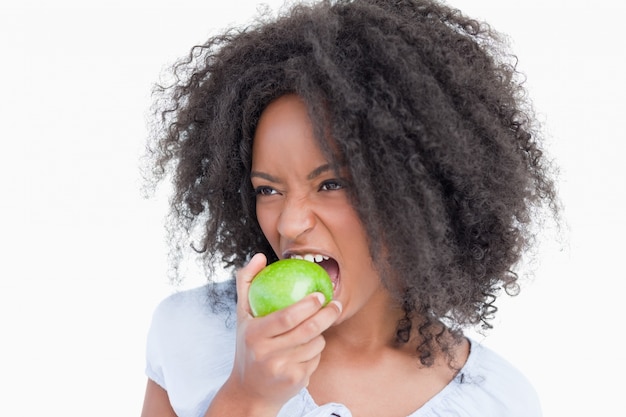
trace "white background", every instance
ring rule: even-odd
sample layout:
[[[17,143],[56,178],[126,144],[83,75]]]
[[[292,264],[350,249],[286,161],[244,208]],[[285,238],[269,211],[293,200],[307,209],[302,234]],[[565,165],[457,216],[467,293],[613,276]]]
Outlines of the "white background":
[[[144,388],[144,342],[152,311],[158,301],[175,289],[167,284],[163,222],[165,199],[143,200],[137,162],[144,145],[151,87],[165,67],[220,27],[245,22],[255,11],[257,1],[120,1],[96,2],[61,0],[53,2],[25,1],[0,5],[0,242],[0,414],[15,417],[40,415],[89,416],[139,416]],[[550,142],[550,152],[561,168],[560,186],[566,228],[559,243],[551,236],[541,247],[532,276],[516,299],[502,299],[496,327],[484,341],[513,362],[529,377],[541,396],[546,416],[591,415],[623,415],[625,360],[623,350],[623,255],[625,230],[623,217],[625,132],[624,32],[620,30],[625,8],[619,0],[580,1],[458,0],[450,3],[508,33]],[[200,281],[188,280],[182,287],[196,286]]]

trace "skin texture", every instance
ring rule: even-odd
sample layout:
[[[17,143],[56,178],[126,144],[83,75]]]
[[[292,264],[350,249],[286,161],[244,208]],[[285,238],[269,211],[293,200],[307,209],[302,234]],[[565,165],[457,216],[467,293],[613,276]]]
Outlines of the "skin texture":
[[[152,380],[148,379],[142,410],[141,417],[176,417],[176,415],[170,404],[167,391],[165,390]]]
[[[356,211],[352,206],[345,185],[348,181],[341,172],[334,172],[319,148],[314,137],[306,106],[298,97],[290,95],[279,98],[268,106],[261,117],[254,139],[251,178],[252,184],[257,193],[256,213],[261,229],[275,252],[282,258],[294,254],[320,253],[335,259],[339,265],[340,277],[335,296],[344,306],[342,321],[352,316],[374,297],[384,297],[387,302],[390,295],[383,288],[370,256],[367,235]]]
[[[306,386],[318,404],[340,399],[359,416],[409,415],[448,384],[456,373],[442,354],[431,367],[417,368],[414,355],[415,344],[411,343],[398,347],[393,342],[395,335],[392,325],[404,315],[401,306],[395,305],[389,291],[384,288],[370,258],[365,231],[347,195],[341,174],[328,168],[328,161],[315,140],[306,107],[300,98],[294,95],[286,95],[272,102],[263,113],[255,137],[251,178],[257,194],[257,215],[263,231],[277,252],[287,256],[294,254],[321,253],[338,260],[341,283],[328,307],[322,307],[324,300],[322,294],[313,294],[290,307],[260,318],[253,318],[247,297],[250,283],[267,261],[260,253],[238,273],[237,346],[233,372],[210,406],[206,416],[218,416],[227,411],[229,416],[275,416],[284,403]],[[167,392],[149,382],[145,408],[146,416],[168,416]],[[462,366],[468,355],[466,342],[458,345],[454,355],[457,365]],[[346,386],[345,379],[355,382]]]
[[[418,331],[423,342],[417,350],[421,362],[428,366],[433,351],[449,348],[439,336],[441,319],[459,334],[464,327],[479,325],[488,329],[495,313],[497,296],[502,293],[516,294],[519,289],[514,268],[534,238],[534,231],[546,209],[555,209],[558,205],[551,177],[550,161],[543,156],[541,137],[521,83],[524,77],[515,70],[516,60],[490,27],[439,4],[425,0],[405,1],[358,0],[319,3],[310,7],[299,6],[275,19],[270,19],[211,38],[173,68],[179,83],[156,89],[158,120],[149,148],[154,182],[171,176],[173,182],[171,235],[173,278],[178,279],[176,266],[189,244],[204,257],[209,281],[213,275],[211,267],[240,268],[258,251],[272,261],[280,257],[262,231],[256,216],[257,198],[250,180],[253,140],[261,114],[270,102],[285,94],[296,93],[306,104],[318,144],[335,169],[341,166],[349,180],[348,196],[367,233],[370,255],[387,288],[406,313],[396,326],[397,341],[404,344]],[[213,294],[214,306],[220,308],[220,295]]]
[[[334,298],[343,305],[343,312],[323,335],[326,345],[320,371],[316,366],[308,385],[310,391],[319,404],[340,398],[358,415],[408,415],[449,383],[455,373],[440,359],[435,366],[416,371],[413,344],[399,348],[393,346],[394,334],[392,325],[404,315],[401,306],[394,302],[389,292],[383,285],[370,255],[367,234],[349,198],[346,172],[334,172],[314,136],[306,105],[296,95],[285,95],[272,102],[261,116],[254,139],[251,178],[257,194],[257,217],[262,230],[275,252],[282,257],[294,254],[321,253],[338,261],[340,274],[339,285]],[[455,357],[460,364],[464,363],[467,352],[458,348]],[[361,386],[350,385],[348,389],[342,382],[347,377]],[[412,392],[410,401],[400,399]]]
[[[491,327],[500,293],[516,294],[519,289],[515,267],[532,242],[545,210],[557,216],[558,206],[550,162],[544,155],[540,134],[512,56],[493,28],[435,2],[420,0],[342,0],[295,7],[282,15],[210,38],[174,67],[175,84],[157,88],[157,122],[149,147],[152,180],[173,179],[171,237],[173,274],[189,243],[205,260],[209,281],[214,266],[237,270],[231,293],[238,303],[236,370],[211,406],[210,415],[243,415],[274,415],[280,404],[307,383],[318,399],[342,398],[361,415],[380,410],[367,401],[376,376],[400,393],[387,392],[388,406],[398,405],[397,416],[416,407],[451,377],[464,361],[467,345],[461,330],[471,326]],[[286,310],[254,322],[248,317],[246,287],[256,272],[269,262],[288,256],[290,251],[326,252],[338,261],[341,276],[336,302],[322,309],[312,296]],[[362,381],[365,398],[345,388]],[[220,310],[223,294],[211,293],[214,308]],[[367,373],[365,363],[380,364]],[[320,384],[321,375],[325,380],[342,385]],[[425,397],[410,396],[418,389]],[[422,370],[406,375],[406,369]]]

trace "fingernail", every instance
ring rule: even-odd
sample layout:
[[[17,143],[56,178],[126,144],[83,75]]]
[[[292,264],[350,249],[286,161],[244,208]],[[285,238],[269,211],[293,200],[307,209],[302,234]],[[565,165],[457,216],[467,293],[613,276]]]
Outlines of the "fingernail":
[[[340,314],[341,314],[342,310],[342,305],[340,301],[334,300],[331,302],[334,303],[338,309]]]
[[[315,293],[316,298],[319,300],[320,305],[324,305],[326,301],[326,300],[325,296],[321,293],[317,292],[319,293]]]

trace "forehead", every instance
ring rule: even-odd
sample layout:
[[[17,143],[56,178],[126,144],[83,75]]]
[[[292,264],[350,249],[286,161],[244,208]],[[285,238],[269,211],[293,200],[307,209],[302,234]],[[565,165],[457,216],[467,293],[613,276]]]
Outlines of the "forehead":
[[[280,97],[270,102],[262,112],[254,136],[255,140],[259,137],[274,136],[281,134],[288,129],[289,134],[296,135],[313,136],[313,129],[311,120],[308,114],[308,109],[304,101],[296,95],[291,94]]]
[[[252,146],[253,152],[253,161],[265,156],[271,159],[272,155],[279,156],[303,151],[308,153],[312,157],[318,157],[321,152],[313,131],[313,126],[309,116],[307,107],[303,100],[295,95],[286,95],[278,98],[270,103],[261,114],[255,133]]]
[[[261,163],[276,164],[279,158],[296,160],[300,159],[300,164],[306,164],[311,161],[319,164],[324,163],[330,164],[335,171],[339,170],[341,165],[346,166],[345,161],[340,157],[341,153],[334,138],[326,131],[325,140],[321,141],[317,137],[314,125],[311,120],[308,106],[302,98],[294,94],[287,94],[273,100],[262,112],[254,134],[252,146],[252,162],[253,166]]]

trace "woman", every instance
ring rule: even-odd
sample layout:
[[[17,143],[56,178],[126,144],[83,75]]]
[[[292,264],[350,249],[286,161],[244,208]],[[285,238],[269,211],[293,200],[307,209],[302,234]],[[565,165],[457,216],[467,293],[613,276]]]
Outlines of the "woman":
[[[211,38],[174,69],[181,82],[162,90],[164,101],[159,108],[162,124],[151,145],[156,181],[171,173],[175,186],[172,211],[177,221],[171,224],[175,256],[187,237],[195,236],[194,248],[205,256],[210,281],[206,286],[170,296],[156,308],[148,340],[148,378],[143,417],[180,416],[540,416],[539,402],[530,384],[511,364],[462,334],[468,326],[490,327],[498,291],[518,292],[517,276],[512,271],[532,238],[532,226],[540,207],[555,207],[556,196],[539,140],[513,62],[489,27],[436,2],[421,0],[353,0],[294,6],[288,14]],[[316,293],[285,309],[260,318],[251,316],[247,295],[251,280],[268,262],[291,257],[317,259],[330,273],[334,286],[333,301],[325,307]],[[236,278],[214,283],[212,266],[218,264],[237,270]]]

